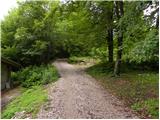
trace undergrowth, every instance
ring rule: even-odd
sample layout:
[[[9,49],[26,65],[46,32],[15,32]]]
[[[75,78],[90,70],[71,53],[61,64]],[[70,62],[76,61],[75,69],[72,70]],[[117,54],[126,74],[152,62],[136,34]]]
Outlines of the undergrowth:
[[[16,81],[20,82],[20,84],[24,87],[28,88],[34,86],[40,85],[44,85],[57,80],[58,78],[58,73],[55,67],[51,65],[47,64],[49,65],[34,66],[30,66],[23,69],[17,72],[13,72],[11,75],[11,79],[14,81]]]
[[[158,73],[145,70],[136,70],[134,65],[134,68],[131,68],[131,66],[128,67],[127,65],[122,65],[123,67],[121,71],[121,76],[117,77],[112,77],[113,73],[113,66],[108,63],[101,63],[91,67],[86,70],[88,74],[92,75],[94,77],[112,93],[119,97],[121,99],[125,101],[126,105],[130,107],[134,110],[139,114],[141,118],[158,118],[159,110],[158,100],[159,96],[158,95],[159,89],[159,84]]]
[[[27,118],[26,114],[30,114],[32,118],[34,118],[40,107],[47,99],[47,94],[43,85],[53,82],[57,80],[59,76],[57,71],[55,67],[51,65],[47,64],[49,65],[33,66],[31,66],[24,68],[17,72],[12,72],[11,77],[12,80],[18,82],[22,86],[23,90],[22,94],[11,102],[3,109],[1,118],[3,118],[7,119],[12,118],[15,114],[17,112],[21,112],[25,111],[24,118]]]
[[[101,60],[98,58],[96,58],[96,59],[92,57],[88,56],[83,56],[79,57],[75,56],[72,56],[68,58],[68,62],[72,64],[76,64],[85,65],[92,65],[97,63]]]

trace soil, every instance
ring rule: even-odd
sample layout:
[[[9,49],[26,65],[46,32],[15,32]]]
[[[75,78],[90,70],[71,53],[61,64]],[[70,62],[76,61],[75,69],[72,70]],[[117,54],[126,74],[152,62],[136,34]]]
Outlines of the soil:
[[[4,107],[15,98],[21,94],[20,87],[17,87],[12,89],[1,91],[1,109],[3,110]]]
[[[93,78],[85,73],[83,68],[82,67],[78,67],[74,65],[68,64],[66,61],[60,60],[57,61],[53,63],[57,68],[60,74],[61,78],[55,83],[53,83],[49,85],[47,90],[48,90],[49,99],[47,103],[41,107],[41,108],[36,118],[55,119],[59,118],[64,119],[76,119],[81,118],[90,119],[94,118],[95,119],[125,119],[138,118],[130,109],[125,107],[123,103],[121,101],[111,94],[104,88]]]

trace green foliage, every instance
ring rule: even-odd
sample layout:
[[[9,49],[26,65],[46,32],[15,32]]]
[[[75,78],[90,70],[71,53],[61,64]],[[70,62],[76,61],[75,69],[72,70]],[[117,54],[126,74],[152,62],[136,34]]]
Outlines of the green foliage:
[[[96,60],[91,57],[87,56],[88,57],[82,57],[72,56],[68,58],[68,62],[71,63],[75,64],[79,63],[77,64],[81,63],[79,64],[83,63],[86,64],[92,62],[99,62],[99,59],[96,59]]]
[[[4,49],[4,48],[1,49],[2,55],[3,56],[4,56],[11,59],[12,58],[14,60],[16,60],[18,55],[18,51],[16,47],[14,46],[10,47],[8,47]]]
[[[32,49],[31,47],[26,53],[23,54],[33,56],[38,56],[42,55],[46,50],[47,52],[47,45],[48,43],[44,41],[38,40],[34,42],[36,43],[32,45]]]
[[[24,66],[35,65],[41,65],[41,67],[33,66],[27,67],[20,71],[12,74],[12,78],[16,81],[20,81],[24,87],[30,87],[36,85],[46,84],[57,79],[57,73],[54,67],[42,65],[41,64],[49,62],[50,59],[61,57],[69,57],[69,62],[73,63],[86,62],[88,58],[80,56],[90,56],[96,59],[101,59],[102,63],[108,61],[108,51],[107,47],[109,42],[107,42],[108,37],[107,31],[113,28],[113,39],[114,46],[118,46],[117,42],[118,36],[118,31],[123,31],[123,42],[121,47],[123,52],[122,58],[122,62],[131,64],[121,64],[122,72],[132,71],[133,67],[125,67],[130,66],[145,65],[141,70],[145,70],[146,66],[158,68],[158,61],[159,57],[158,53],[159,43],[159,35],[157,27],[155,23],[158,19],[158,11],[159,7],[158,2],[155,1],[155,7],[154,2],[146,1],[123,1],[124,5],[124,14],[119,20],[115,14],[114,1],[70,1],[66,2],[58,1],[18,1],[18,7],[10,10],[9,14],[2,20],[1,29],[2,27],[1,33],[2,39],[1,43],[2,49],[2,55],[18,62]],[[110,88],[115,89],[115,92],[127,100],[131,103],[136,102],[143,101],[147,92],[149,92],[146,87],[153,89],[155,94],[157,91],[157,75],[153,74],[145,74],[140,75],[127,73],[129,79],[121,80],[120,83],[116,80],[106,81]],[[112,63],[103,63],[98,65],[94,66],[89,69],[89,73],[95,76],[99,76],[105,78],[107,74],[112,75],[114,66]],[[151,15],[146,16],[143,11],[152,6],[156,9],[151,11]],[[114,59],[115,61],[117,50],[118,48],[113,47]],[[132,84],[122,84],[128,82]],[[134,80],[129,80],[133,78]]]
[[[144,100],[146,101],[136,103],[131,106],[132,108],[133,109],[138,112],[141,112],[139,113],[143,116],[149,116],[147,117],[157,119],[159,115],[159,100],[157,99],[147,99],[149,100]]]
[[[16,112],[20,112],[25,111],[27,115],[28,114],[32,114],[30,115],[34,118],[40,107],[47,99],[47,95],[45,90],[41,87],[39,87],[35,86],[30,89],[28,89],[20,96],[15,99],[6,106],[2,113],[2,116],[0,116],[4,119],[8,119],[12,118],[15,114]],[[25,119],[25,116],[24,117]]]
[[[89,74],[97,76],[95,75],[99,76],[97,75],[101,76],[102,74],[102,76],[108,74],[112,74],[113,72],[113,68],[114,64],[106,63],[101,63],[97,64],[88,68],[87,71]]]
[[[9,15],[4,17],[6,18],[5,19],[1,21],[1,39],[2,47],[7,47],[7,46],[11,47],[13,45],[14,39],[14,35],[16,31],[17,26],[19,26],[18,23],[19,16],[18,18],[18,13],[17,9],[12,9],[9,11]]]
[[[73,1],[64,3],[59,1],[22,1],[18,3],[18,7],[10,10],[9,14],[5,18],[2,22],[2,55],[9,58],[19,62],[25,66],[36,64],[47,63],[51,59],[58,57],[81,56],[88,56],[90,55],[94,57],[100,58],[102,62],[106,62],[108,57],[107,44],[108,35],[106,31],[110,29],[114,29],[114,46],[117,46],[117,30],[121,26],[123,33],[123,52],[122,59],[126,61],[141,63],[147,62],[152,63],[158,63],[158,32],[156,28],[152,23],[156,20],[156,12],[155,10],[149,18],[145,16],[143,12],[148,6],[153,4],[149,2],[135,1],[124,1],[124,16],[117,20],[114,9],[114,2],[98,1]],[[114,47],[114,54],[118,50]],[[113,58],[115,59],[116,53]]]
[[[119,25],[123,26],[124,38],[124,42],[123,46],[124,54],[123,59],[131,62],[142,63],[149,63],[156,64],[158,67],[158,52],[159,36],[158,31],[153,24],[153,21],[149,20],[146,16],[148,15],[144,15],[144,10],[150,6],[152,4],[148,2],[150,1],[141,2],[143,1],[135,2],[131,1],[133,2],[125,2],[125,13],[123,17],[121,19],[119,23]],[[154,21],[156,20],[155,18]]]
[[[145,39],[142,41],[135,43],[135,44],[131,51],[130,52],[129,56],[128,56],[130,59],[130,61],[136,61],[138,63],[147,62],[145,61],[150,62],[154,62],[158,64],[158,58],[159,60],[158,51],[159,41],[159,37],[157,33],[159,31],[155,30],[150,31],[148,34],[147,34]]]
[[[80,63],[85,61],[85,57],[81,57],[71,56],[73,57],[69,57],[68,62],[71,63]]]
[[[142,116],[139,117],[146,118],[158,118],[158,98],[159,84],[158,73],[156,73],[149,71],[141,71],[130,68],[129,67],[130,71],[128,71],[128,68],[124,68],[129,66],[123,66],[123,72],[120,77],[112,77],[113,73],[113,67],[109,64],[105,63],[101,63],[93,66],[88,69],[87,70],[88,73],[94,77],[104,86],[113,94],[117,96],[121,99],[125,101],[126,104],[134,109]],[[153,101],[151,100],[152,98],[153,100]]]
[[[108,53],[107,55],[108,51],[107,52],[106,47],[102,47],[98,48],[93,47],[91,50],[90,54],[93,58],[97,58],[101,60],[102,62],[106,62],[107,60]]]
[[[12,79],[14,80],[12,81],[19,81],[23,87],[29,88],[33,86],[42,85],[48,84],[49,83],[53,81],[56,81],[58,78],[58,73],[55,67],[50,65],[43,65],[39,66],[30,66],[23,69],[15,73],[12,73],[11,78]]]
[[[51,39],[51,35],[53,31],[51,27],[56,23],[52,20],[52,24],[48,19],[54,19],[55,18],[50,18],[48,17],[53,8],[51,6],[47,6],[51,4],[53,5],[54,1],[53,2],[45,1],[21,1],[23,2],[18,2],[18,7],[14,9],[10,12],[9,13],[2,22],[2,49],[3,47],[2,53],[4,56],[12,59],[19,62],[25,66],[33,64],[37,64],[44,63],[48,62],[51,57],[52,57],[51,52],[53,49],[53,47],[49,47],[52,45],[53,37]],[[16,48],[16,55],[15,52],[10,51],[11,48]],[[50,29],[49,30],[47,24],[49,24],[51,28]],[[56,4],[56,9],[59,5],[60,4]]]

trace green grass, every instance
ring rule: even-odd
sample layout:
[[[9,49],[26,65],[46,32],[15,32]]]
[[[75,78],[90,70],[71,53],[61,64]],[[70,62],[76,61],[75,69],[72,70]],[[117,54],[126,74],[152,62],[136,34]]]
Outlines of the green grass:
[[[117,77],[112,77],[113,73],[113,65],[111,65],[107,63],[100,63],[102,64],[98,64],[91,67],[86,70],[88,73],[89,74],[96,78],[99,82],[107,88],[110,92],[124,101],[125,101],[126,105],[130,107],[134,110],[139,114],[141,118],[158,118],[158,112],[159,108],[158,104],[159,92],[159,82],[158,73],[149,71],[139,70],[132,69],[124,65],[123,64],[122,72],[121,76]]]
[[[8,119],[13,117],[14,116],[16,112],[20,112],[25,111],[27,115],[28,114],[29,114],[34,118],[40,107],[47,99],[47,97],[48,97],[46,92],[42,86],[43,85],[45,85],[51,82],[56,82],[54,81],[58,80],[58,73],[55,67],[49,64],[47,65],[35,66],[31,66],[24,68],[21,70],[17,72],[13,72],[11,76],[11,79],[14,81],[18,81],[23,87],[23,94],[16,98],[6,106],[2,112],[2,118]],[[26,117],[25,115],[24,118]]]
[[[91,57],[87,56],[83,57],[81,57],[72,56],[68,58],[68,62],[73,64],[82,63],[87,64],[85,63],[98,62],[99,60],[100,59],[96,59],[96,60]]]
[[[157,99],[150,99],[146,100],[136,103],[131,106],[132,109],[136,111],[141,113],[141,115],[145,117],[147,113],[147,118],[156,118],[154,119],[158,118],[159,114],[158,109],[159,104],[159,100]]]
[[[47,64],[49,65],[33,66],[31,66],[24,68],[21,70],[15,73],[12,73],[11,77],[13,80],[14,81],[19,81],[23,87],[22,87],[23,92],[22,93],[19,97],[16,98],[6,106],[2,112],[2,118],[8,119],[13,117],[14,116],[16,112],[20,112],[25,111],[27,115],[28,114],[29,114],[34,118],[40,107],[47,99],[47,94],[42,85],[43,85],[47,84],[51,82],[55,82],[58,78],[58,73],[55,67],[51,65]],[[25,115],[24,118],[26,117]]]
[[[8,119],[13,117],[16,112],[26,111],[27,113],[32,115],[33,119],[34,118],[40,107],[46,100],[47,102],[47,94],[43,87],[39,86],[35,86],[35,87],[30,88],[32,89],[28,89],[23,93],[21,93],[23,94],[12,101],[12,102],[8,104],[2,112],[2,116],[0,116],[4,119]]]

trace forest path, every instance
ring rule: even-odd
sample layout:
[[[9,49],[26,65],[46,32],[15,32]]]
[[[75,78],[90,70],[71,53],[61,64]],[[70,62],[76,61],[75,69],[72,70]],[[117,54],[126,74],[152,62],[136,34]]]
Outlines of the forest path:
[[[61,76],[61,78],[55,83],[50,84],[48,87],[49,101],[43,106],[42,107],[37,116],[39,118],[65,118],[71,119],[78,118],[107,118],[105,119],[114,118],[122,118],[120,119],[127,118],[138,118],[127,108],[125,108],[123,104],[115,97],[109,93],[99,84],[97,82],[95,79],[85,73],[83,69],[67,63],[68,62],[61,60],[57,60],[59,61],[54,62],[54,64],[57,68]]]

